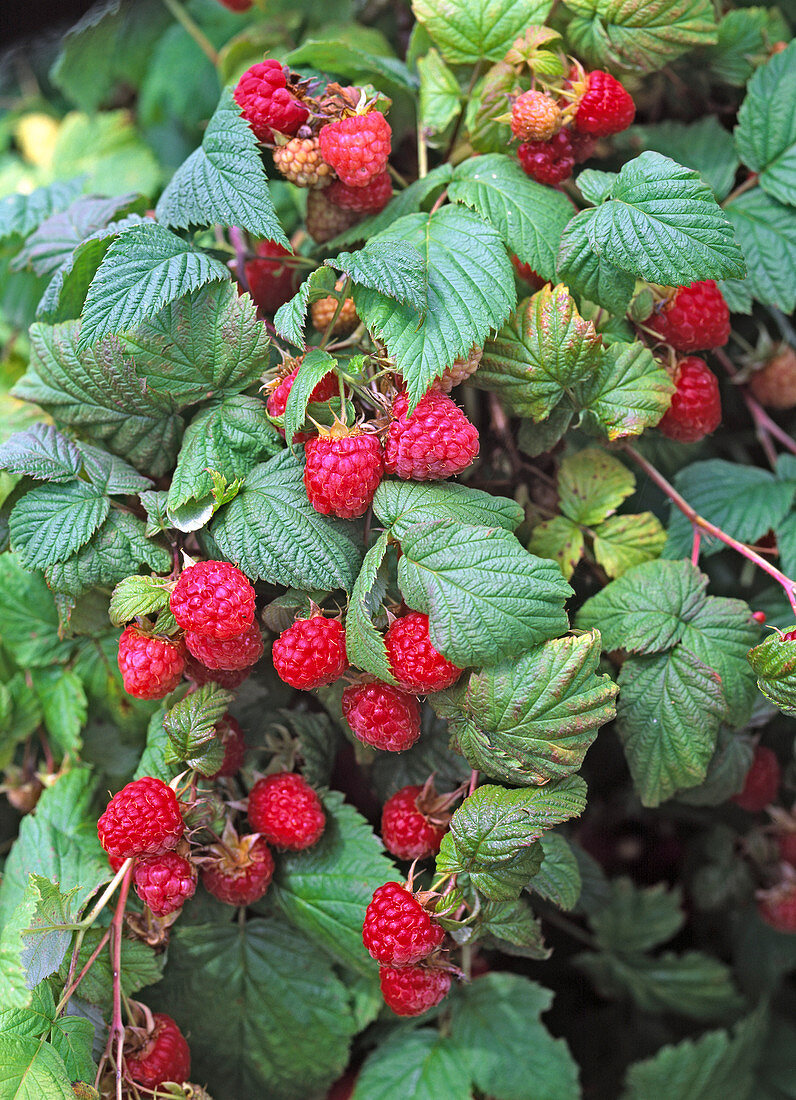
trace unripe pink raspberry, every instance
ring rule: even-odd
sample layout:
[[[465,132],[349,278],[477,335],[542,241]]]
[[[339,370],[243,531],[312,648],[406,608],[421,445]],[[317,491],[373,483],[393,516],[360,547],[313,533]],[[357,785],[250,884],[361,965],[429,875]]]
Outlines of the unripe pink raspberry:
[[[511,129],[514,136],[522,141],[548,141],[561,127],[561,112],[554,100],[544,93],[536,90],[530,90],[520,95],[513,104],[511,119]]]
[[[381,835],[385,848],[398,859],[407,860],[424,859],[437,853],[448,826],[433,823],[418,805],[418,799],[424,794],[424,787],[412,785],[399,789],[384,805],[381,821]],[[431,798],[437,793],[431,791]]]
[[[234,92],[234,98],[259,141],[265,143],[274,143],[274,131],[292,136],[309,117],[309,111],[287,87],[287,76],[284,67],[275,59],[267,59],[249,68],[241,77]]]
[[[379,971],[381,991],[386,1005],[397,1015],[405,1017],[413,1017],[421,1015],[441,1002],[449,992],[451,984],[451,972],[439,968],[420,965],[398,967],[381,966]]]
[[[393,419],[389,426],[385,442],[385,471],[401,478],[423,481],[444,479],[460,473],[472,463],[479,453],[479,432],[449,396],[432,389],[419,402],[410,416],[408,412],[408,397],[401,393],[395,398],[392,411]]]
[[[383,751],[400,752],[409,748],[418,740],[421,730],[421,715],[418,700],[408,693],[383,682],[375,681],[350,686],[345,689],[342,696],[342,712],[351,729],[360,741]]]
[[[320,615],[315,615],[308,619],[299,619],[279,636],[274,643],[272,653],[274,667],[282,680],[294,687],[303,690],[312,690],[324,685],[333,683],[340,678],[348,666],[345,642],[345,629],[339,619],[330,619]]]
[[[249,580],[241,570],[227,561],[199,561],[183,570],[170,596],[170,608],[178,624],[186,631],[206,637],[223,640],[246,634],[253,622],[255,610],[255,594]]]
[[[169,638],[148,634],[132,623],[123,632],[119,639],[118,664],[122,675],[125,691],[136,698],[147,699],[163,698],[176,688],[182,677],[184,666],[184,658],[179,644]]]
[[[461,676],[462,670],[437,651],[430,640],[428,615],[413,611],[392,621],[385,636],[385,645],[392,673],[404,689],[422,694],[439,691],[451,686]]]
[[[378,213],[387,206],[393,195],[390,173],[385,171],[374,177],[364,186],[352,187],[340,180],[336,180],[330,187],[327,193],[329,201],[342,209],[354,211],[360,214],[371,214]]]

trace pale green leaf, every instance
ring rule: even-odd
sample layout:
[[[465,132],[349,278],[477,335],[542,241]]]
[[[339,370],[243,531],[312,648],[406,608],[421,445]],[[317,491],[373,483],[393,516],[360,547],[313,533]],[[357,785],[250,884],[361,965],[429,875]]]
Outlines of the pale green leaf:
[[[81,453],[75,444],[49,424],[35,423],[29,429],[12,435],[0,448],[0,466],[11,474],[21,474],[52,483],[67,482],[77,478],[82,466]]]
[[[497,526],[509,531],[515,530],[524,519],[524,511],[515,501],[450,481],[425,483],[384,479],[376,490],[373,503],[374,513],[381,522],[391,527],[398,538],[414,524],[451,517],[471,525]]]
[[[88,713],[88,701],[82,681],[72,670],[59,668],[31,670],[32,683],[40,704],[45,726],[60,757],[76,755],[82,746],[80,732],[86,721]]]
[[[427,302],[425,261],[418,246],[408,241],[380,239],[368,241],[360,251],[353,253],[344,252],[325,263],[338,269],[350,277],[355,285],[370,289],[395,300],[421,313],[425,312]]]
[[[585,537],[580,528],[565,516],[556,516],[549,520],[541,523],[534,527],[528,546],[530,552],[542,558],[549,558],[557,561],[565,578],[570,580],[583,555],[585,547]]]
[[[635,284],[634,276],[613,263],[605,256],[595,251],[590,234],[591,225],[597,214],[595,209],[587,209],[574,216],[564,230],[559,242],[556,277],[566,284],[575,295],[604,307],[620,317],[624,314],[631,300]]]
[[[636,70],[647,72],[659,69],[694,47],[710,45],[716,41],[717,33],[713,5],[709,0],[615,0],[569,0],[567,7],[577,13],[568,27],[568,39],[575,51],[593,68]]]
[[[351,1100],[393,1100],[398,1096],[405,1100],[471,1100],[470,1072],[463,1061],[459,1047],[431,1027],[411,1031],[400,1030],[376,1047],[366,1061],[357,1079]]]
[[[596,529],[593,547],[596,560],[611,578],[619,577],[632,567],[659,558],[666,541],[666,533],[657,517],[651,511],[638,514],[621,515],[610,517]]]
[[[632,494],[635,488],[635,476],[621,461],[599,448],[587,448],[566,457],[562,462],[558,478],[558,488],[561,511],[575,523],[588,526],[595,526],[613,514],[625,499]]]
[[[449,2],[442,0],[413,0],[412,6],[415,17],[426,30],[446,60],[453,64],[474,64],[483,60],[499,61],[517,37],[522,36],[528,24],[544,24],[551,7],[549,0],[456,0]]]
[[[0,1035],[0,1094],[12,1100],[76,1100],[63,1059],[53,1046],[43,1040],[13,1035]]]
[[[167,548],[146,538],[144,523],[131,513],[112,510],[105,522],[92,539],[74,555],[49,567],[45,572],[48,585],[56,592],[77,596],[88,589],[113,585],[144,565],[157,572],[166,572],[171,566],[171,556]]]
[[[79,179],[59,180],[26,194],[21,192],[5,196],[0,202],[0,239],[13,236],[26,237],[31,233],[43,222],[54,214],[66,209],[80,192],[83,181]]]
[[[696,170],[711,188],[718,199],[724,199],[732,189],[739,162],[731,133],[723,127],[715,115],[710,114],[690,124],[672,121],[667,121],[647,126],[636,126],[631,133],[640,139],[646,149],[653,150],[685,166]]]
[[[459,111],[462,93],[455,75],[442,59],[438,51],[431,47],[424,56],[418,59],[417,67],[420,80],[420,115],[424,129],[429,137],[443,132]]]

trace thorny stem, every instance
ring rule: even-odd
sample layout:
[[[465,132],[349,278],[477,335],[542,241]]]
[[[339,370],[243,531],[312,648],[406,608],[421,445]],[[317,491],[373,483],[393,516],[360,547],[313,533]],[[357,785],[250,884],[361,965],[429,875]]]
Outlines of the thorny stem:
[[[214,46],[194,20],[177,0],[163,0],[164,5],[172,15],[199,47],[214,67],[217,67],[219,58]]]
[[[776,463],[776,455],[773,451],[768,436],[772,436],[782,445],[792,453],[796,455],[796,441],[771,418],[744,385],[741,389],[743,398],[754,420],[758,438],[772,466]],[[730,377],[734,377],[738,373],[729,357],[723,349],[714,349],[715,355]]]
[[[721,529],[698,514],[657,469],[632,447],[625,443],[623,449],[645,472],[692,524],[736,551],[769,575],[784,589],[794,613],[796,616],[796,583],[767,561],[752,548],[732,537]]]

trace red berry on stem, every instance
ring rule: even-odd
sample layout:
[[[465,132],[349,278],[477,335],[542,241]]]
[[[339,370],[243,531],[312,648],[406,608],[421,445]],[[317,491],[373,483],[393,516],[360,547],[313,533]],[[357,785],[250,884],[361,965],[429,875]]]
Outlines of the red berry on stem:
[[[768,408],[786,410],[796,407],[796,350],[787,345],[780,345],[775,352],[749,379],[748,386],[755,399]]]
[[[279,243],[268,241],[260,241],[256,247],[256,257],[246,262],[244,266],[246,279],[252,299],[263,310],[268,313],[274,313],[294,295],[296,280],[296,268],[282,262],[292,254]]]
[[[274,142],[274,131],[292,136],[309,117],[309,111],[287,87],[287,77],[284,67],[275,59],[267,59],[249,68],[241,77],[234,92],[234,98],[259,141],[269,143]]]
[[[218,0],[222,5],[229,10],[238,13],[242,13],[250,10],[253,5],[253,0]]]
[[[177,799],[173,790],[158,778],[146,776],[129,783],[113,796],[98,822],[98,834],[101,845],[108,854],[123,859],[139,855],[157,855],[175,847],[183,834],[184,826]]]
[[[266,404],[266,409],[269,415],[276,418],[284,415],[288,398],[300,367],[296,366],[293,370],[276,383],[270,391]],[[333,372],[328,372],[315,387],[310,396],[310,402],[323,403],[339,396],[339,384],[337,375]]]
[[[238,670],[210,669],[190,655],[186,660],[185,675],[199,686],[208,683],[215,683],[228,690],[233,690],[241,685],[249,676],[251,672],[251,666]],[[196,636],[196,640],[202,647],[211,644],[218,646],[229,646],[229,642],[216,642]],[[262,642],[260,638],[260,651],[262,652]]]
[[[439,691],[451,686],[460,677],[462,670],[439,653],[430,640],[428,615],[413,611],[393,621],[385,636],[385,644],[392,673],[404,689],[422,694]]]
[[[196,872],[189,861],[175,852],[170,851],[159,855],[149,856],[137,861],[133,874],[133,881],[137,895],[156,917],[165,916],[181,908],[186,900],[194,895],[196,887]]]
[[[423,793],[423,787],[409,785],[398,790],[384,805],[381,821],[381,835],[385,848],[397,858],[404,860],[423,859],[438,853],[443,836],[447,830],[445,826],[434,824],[418,806],[418,799]]]
[[[379,212],[387,206],[393,196],[392,183],[389,173],[385,171],[373,177],[365,186],[353,187],[337,179],[327,190],[328,201],[341,208],[363,214],[373,214]]]
[[[294,687],[303,690],[311,690],[338,680],[348,666],[345,642],[345,630],[339,619],[328,619],[321,615],[316,615],[311,618],[298,620],[274,641],[272,656],[275,669],[282,680]]]
[[[694,356],[679,360],[673,375],[676,390],[669,408],[657,426],[668,438],[685,443],[697,442],[715,430],[721,422],[721,401],[718,381],[702,359]]]
[[[245,906],[261,898],[266,892],[273,876],[275,866],[273,857],[265,838],[253,835],[233,839],[225,832],[222,845],[214,845],[211,850],[215,858],[203,864],[201,874],[203,886],[218,900],[234,906]]]
[[[755,750],[751,766],[746,776],[743,789],[730,799],[746,811],[754,813],[762,811],[778,794],[781,777],[781,768],[776,754],[766,746],[758,745]]]
[[[555,101],[543,92],[532,90],[519,95],[512,106],[511,127],[513,135],[523,141],[547,141],[557,132],[561,124],[561,112]]]
[[[408,966],[419,962],[433,953],[441,944],[444,938],[444,931],[441,926],[433,922],[431,916],[408,890],[394,882],[388,882],[376,890],[367,908],[363,925],[363,942],[370,955],[380,963],[395,966]]]
[[[214,727],[221,739],[224,750],[224,756],[220,769],[210,778],[230,777],[236,774],[242,766],[246,755],[247,747],[242,729],[237,721],[229,714],[225,714],[221,720]]]
[[[730,331],[730,318],[729,309],[721,291],[713,280],[692,283],[687,287],[680,287],[659,312],[655,313],[645,322],[646,326],[656,332],[661,339],[677,350],[687,352],[722,347],[728,342]]]
[[[370,505],[384,472],[384,458],[382,446],[377,436],[335,424],[331,429],[309,440],[305,447],[304,482],[310,504],[318,513],[351,519],[364,515]]]
[[[187,1042],[174,1020],[165,1013],[153,1013],[153,1030],[146,1037],[142,1046],[125,1055],[127,1071],[132,1081],[152,1091],[165,1082],[172,1081],[182,1084],[187,1081],[190,1075],[191,1056]]]
[[[559,184],[570,177],[575,163],[570,137],[566,130],[562,130],[548,141],[539,141],[527,142],[519,146],[517,153],[520,164],[525,173],[538,182],[550,185]]]
[[[167,696],[179,684],[184,668],[184,659],[179,645],[169,638],[151,635],[131,623],[120,635],[118,653],[118,665],[122,675],[125,691],[132,696],[143,699],[157,699]]]
[[[628,128],[635,118],[635,105],[633,99],[621,83],[607,72],[596,70],[588,74],[586,90],[579,102],[575,118],[575,127],[581,133],[597,137],[606,136],[620,132]]]
[[[186,631],[184,641],[191,655],[207,670],[219,670],[230,672],[250,669],[260,658],[265,650],[259,625],[255,621],[244,634],[225,639],[212,638]],[[220,683],[220,679],[212,675],[208,678]],[[237,687],[240,680],[230,684]]]
[[[418,700],[408,693],[385,683],[376,681],[368,683],[352,685],[344,690],[342,697],[342,712],[351,729],[360,741],[382,751],[401,752],[409,748],[418,740],[421,730],[421,715]]]
[[[376,109],[362,115],[356,115],[328,124],[321,128],[319,135],[320,149],[324,160],[333,167],[344,184],[353,187],[364,187],[384,172],[391,149],[391,128],[384,116]]]
[[[445,479],[460,473],[474,461],[480,451],[478,431],[452,399],[439,391],[431,390],[420,401],[412,413],[408,413],[409,402],[406,394],[400,394],[395,398],[392,411],[393,419],[389,426],[385,441],[385,471],[401,478],[423,481]]]
[[[411,1017],[418,1016],[439,1004],[449,992],[451,984],[451,976],[449,972],[436,968],[415,965],[402,967],[381,966],[379,971],[381,991],[386,1005],[399,1016]]]
[[[255,605],[254,589],[242,571],[228,562],[211,560],[199,562],[183,570],[170,596],[170,608],[178,624],[184,630],[206,637],[223,640],[241,635],[248,631],[254,621]]]
[[[295,773],[284,772],[267,776],[257,781],[250,791],[248,806],[248,818],[252,827],[270,843],[280,848],[297,851],[312,847],[318,842],[325,828],[326,818],[319,796],[303,777]]]

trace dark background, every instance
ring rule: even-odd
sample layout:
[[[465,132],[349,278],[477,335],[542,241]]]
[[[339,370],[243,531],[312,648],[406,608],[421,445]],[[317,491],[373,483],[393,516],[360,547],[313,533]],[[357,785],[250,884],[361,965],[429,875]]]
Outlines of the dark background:
[[[5,47],[50,29],[56,29],[61,25],[65,30],[72,25],[93,6],[94,0],[24,0],[0,0],[0,47]]]

